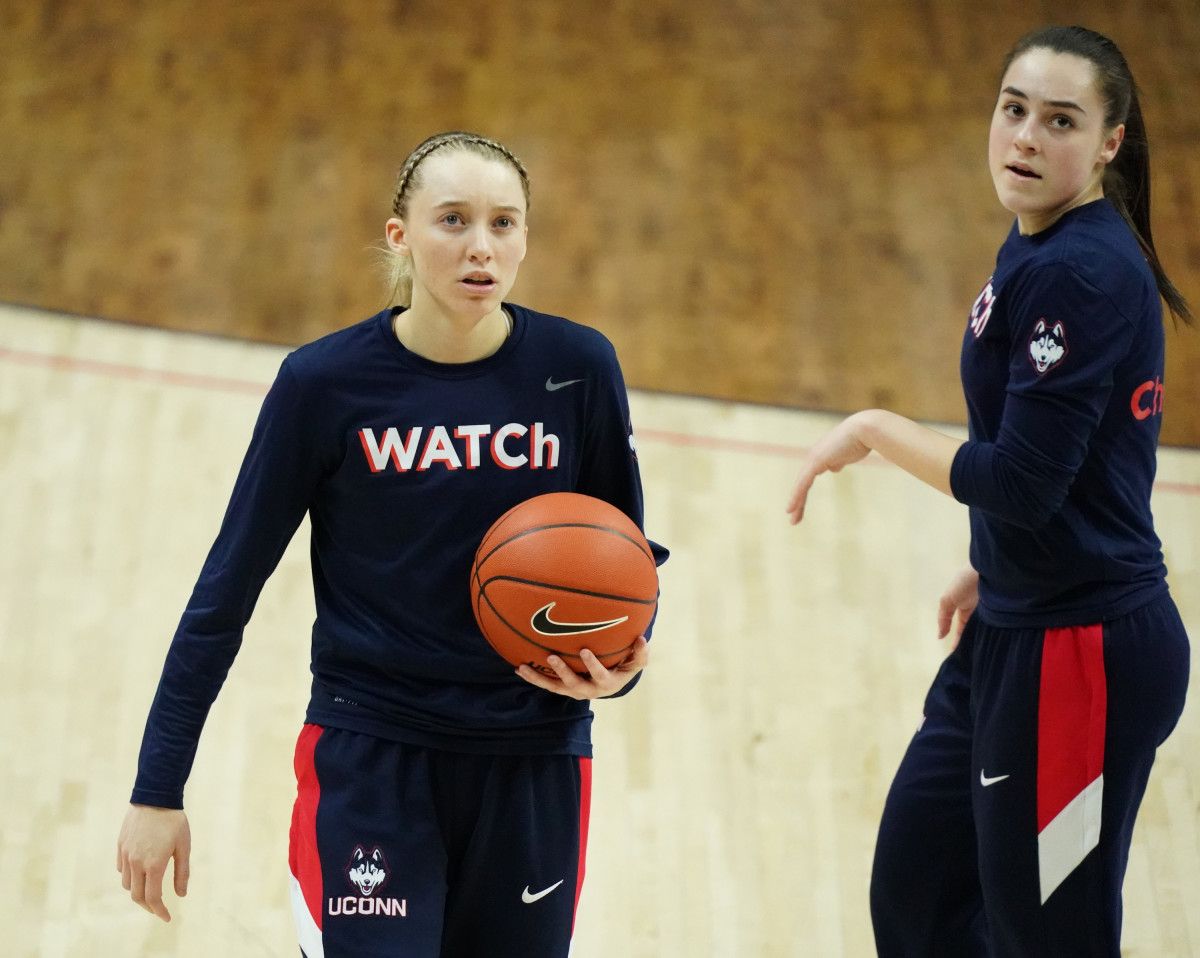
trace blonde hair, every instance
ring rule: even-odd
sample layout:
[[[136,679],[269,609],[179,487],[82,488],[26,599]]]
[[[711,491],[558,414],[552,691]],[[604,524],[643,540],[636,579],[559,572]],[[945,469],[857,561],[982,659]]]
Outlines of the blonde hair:
[[[527,208],[531,193],[529,177],[523,164],[513,152],[498,142],[480,135],[466,132],[456,131],[437,134],[425,140],[410,154],[398,174],[392,200],[392,214],[401,219],[407,218],[410,197],[422,186],[418,167],[431,154],[443,150],[475,153],[487,159],[500,160],[512,166],[519,176]],[[412,266],[410,258],[384,246],[381,250],[388,291],[386,306],[411,306],[412,288]]]

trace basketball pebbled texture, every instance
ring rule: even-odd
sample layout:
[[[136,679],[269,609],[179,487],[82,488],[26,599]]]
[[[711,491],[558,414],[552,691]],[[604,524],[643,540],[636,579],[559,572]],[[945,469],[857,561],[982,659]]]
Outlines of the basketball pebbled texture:
[[[587,647],[609,668],[623,660],[653,619],[658,597],[658,578],[653,553],[638,526],[615,506],[597,498],[575,493],[560,492],[541,495],[518,504],[498,519],[484,536],[475,556],[470,583],[473,610],[479,627],[492,647],[512,665],[527,664],[545,674],[555,675],[545,659],[556,653],[576,672],[587,674],[579,652]]]

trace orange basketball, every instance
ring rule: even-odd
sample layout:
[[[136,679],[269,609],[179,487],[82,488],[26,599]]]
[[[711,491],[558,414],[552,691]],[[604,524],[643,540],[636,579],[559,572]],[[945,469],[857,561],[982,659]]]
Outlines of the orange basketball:
[[[545,658],[555,653],[582,675],[587,671],[578,652],[587,647],[609,668],[626,658],[635,639],[644,633],[654,615],[658,597],[657,571],[651,548],[637,525],[615,506],[594,497],[562,492],[539,495],[516,505],[497,520],[484,537],[476,553],[470,584],[474,612],[481,631],[496,651],[513,665],[527,664],[544,673],[554,675]]]

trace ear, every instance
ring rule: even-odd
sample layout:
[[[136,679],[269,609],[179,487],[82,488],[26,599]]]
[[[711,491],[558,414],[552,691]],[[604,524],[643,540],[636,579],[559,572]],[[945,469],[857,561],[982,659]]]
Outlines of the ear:
[[[1112,162],[1123,142],[1125,131],[1125,125],[1120,123],[1111,133],[1103,143],[1098,160],[1099,165],[1106,165]]]
[[[389,248],[400,255],[410,255],[410,250],[407,243],[407,233],[404,221],[394,217],[388,219],[385,224],[385,238]]]

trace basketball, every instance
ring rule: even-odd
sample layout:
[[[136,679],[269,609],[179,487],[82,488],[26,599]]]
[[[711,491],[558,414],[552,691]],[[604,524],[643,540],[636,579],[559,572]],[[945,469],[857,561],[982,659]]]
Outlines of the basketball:
[[[481,631],[493,648],[512,665],[526,664],[545,674],[556,675],[545,659],[554,653],[578,673],[588,674],[579,650],[589,648],[607,669],[623,660],[653,619],[658,599],[658,576],[651,548],[637,525],[618,508],[602,500],[581,494],[561,492],[537,496],[518,504],[499,518],[484,536],[475,556],[470,583],[473,610]]]

